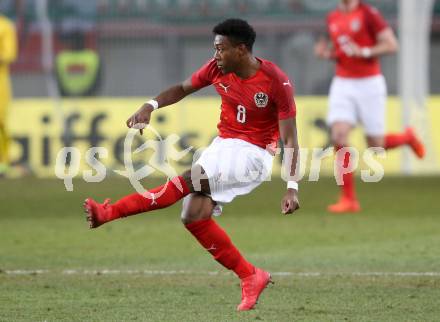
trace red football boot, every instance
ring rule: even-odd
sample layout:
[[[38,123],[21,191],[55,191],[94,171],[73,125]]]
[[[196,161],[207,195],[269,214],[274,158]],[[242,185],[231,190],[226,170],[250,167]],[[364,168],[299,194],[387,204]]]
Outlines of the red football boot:
[[[332,213],[338,214],[345,213],[355,213],[360,211],[361,209],[359,203],[356,199],[350,199],[345,197],[341,197],[337,203],[328,206],[327,210]]]
[[[255,268],[255,273],[252,275],[242,279],[241,281],[242,295],[242,300],[236,309],[239,311],[245,311],[253,309],[258,300],[259,296],[269,283],[273,283],[271,280],[271,276],[269,273],[258,268]]]
[[[423,143],[419,140],[415,134],[413,129],[411,128],[406,128],[406,133],[409,138],[409,145],[415,154],[419,159],[423,159],[425,155],[425,148]]]
[[[94,200],[88,197],[83,204],[87,219],[90,228],[96,228],[107,222],[112,220],[111,212],[112,212],[111,206],[109,205],[110,199],[106,199],[103,204],[99,204]]]

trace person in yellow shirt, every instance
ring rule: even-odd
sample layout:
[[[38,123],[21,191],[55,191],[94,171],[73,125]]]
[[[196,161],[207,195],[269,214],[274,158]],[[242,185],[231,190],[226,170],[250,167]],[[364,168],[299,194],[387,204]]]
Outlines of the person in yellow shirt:
[[[17,53],[17,41],[14,23],[6,17],[0,14],[0,175],[4,174],[7,171],[9,162],[9,137],[6,126],[7,110],[12,95],[9,71],[9,65],[16,59]]]

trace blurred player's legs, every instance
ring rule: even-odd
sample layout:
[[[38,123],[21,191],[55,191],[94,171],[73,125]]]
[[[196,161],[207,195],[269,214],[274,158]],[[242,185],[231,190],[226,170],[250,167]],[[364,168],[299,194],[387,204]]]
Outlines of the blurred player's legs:
[[[391,149],[406,145],[410,147],[418,158],[423,158],[425,154],[425,150],[423,145],[415,135],[413,130],[409,128],[402,133],[385,134],[385,123],[386,87],[385,81],[382,75],[358,79],[344,79],[339,77],[335,77],[330,90],[328,122],[331,127],[331,138],[337,152],[342,147],[348,146],[348,138],[351,130],[359,121],[364,128],[366,136],[367,143],[369,147],[382,147],[386,149]],[[343,185],[341,187],[341,193],[338,201],[328,207],[328,211],[334,213],[352,213],[360,211],[360,206],[356,196],[353,173],[346,173],[342,169],[348,167],[350,160],[350,153],[346,152],[344,156],[344,160],[337,160],[338,164],[343,165],[337,170],[342,172]]]
[[[423,158],[425,154],[425,149],[423,144],[416,136],[411,128],[407,128],[403,133],[398,133],[388,134],[383,137],[377,137],[367,136],[367,143],[369,147],[382,147],[387,150],[406,145],[410,147],[414,153],[419,158]],[[360,211],[360,206],[356,197],[354,179],[352,172],[348,173],[344,171],[342,176],[343,184],[341,187],[341,194],[338,202],[329,206],[327,211],[334,213],[352,213]],[[337,160],[338,164],[342,164],[343,168],[347,168],[349,166],[350,158],[350,152],[345,152],[343,163],[341,160]],[[342,146],[336,145],[334,150],[338,151]],[[343,169],[338,169],[338,171],[342,171]]]

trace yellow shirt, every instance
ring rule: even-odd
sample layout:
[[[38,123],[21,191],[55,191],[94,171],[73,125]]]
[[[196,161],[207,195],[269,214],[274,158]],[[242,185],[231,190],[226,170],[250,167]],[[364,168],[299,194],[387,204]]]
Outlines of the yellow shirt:
[[[0,103],[6,102],[10,99],[11,91],[9,76],[9,65],[16,59],[17,53],[17,42],[15,28],[14,24],[7,18],[0,15]]]

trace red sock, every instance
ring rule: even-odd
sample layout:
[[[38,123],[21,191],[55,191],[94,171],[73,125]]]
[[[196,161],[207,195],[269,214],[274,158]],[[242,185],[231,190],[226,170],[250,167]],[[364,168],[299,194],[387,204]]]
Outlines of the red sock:
[[[349,173],[347,173],[343,175],[343,186],[341,187],[343,195],[347,198],[351,200],[355,200],[356,198],[354,181],[353,174],[353,172]]]
[[[386,149],[390,149],[404,145],[409,143],[410,138],[407,133],[403,132],[405,133],[393,134],[388,134],[385,136],[384,143],[384,148]]]
[[[343,185],[341,187],[341,191],[343,196],[351,200],[355,200],[356,198],[355,187],[353,175],[353,171],[349,173],[345,173],[342,177],[343,181]],[[347,151],[344,156],[343,168],[347,168],[349,166],[350,158],[350,153]],[[337,151],[343,147],[338,146],[334,148]]]
[[[205,219],[185,225],[186,227],[205,249],[208,250],[219,263],[228,269],[233,270],[241,279],[254,274],[255,269],[253,265],[245,260],[236,247],[232,243],[225,231],[212,219]]]
[[[144,194],[135,193],[127,196],[119,200],[114,204],[112,205],[113,211],[112,210],[111,220],[157,209],[168,207],[189,194],[189,189],[181,176],[177,176],[165,184],[150,190]]]

